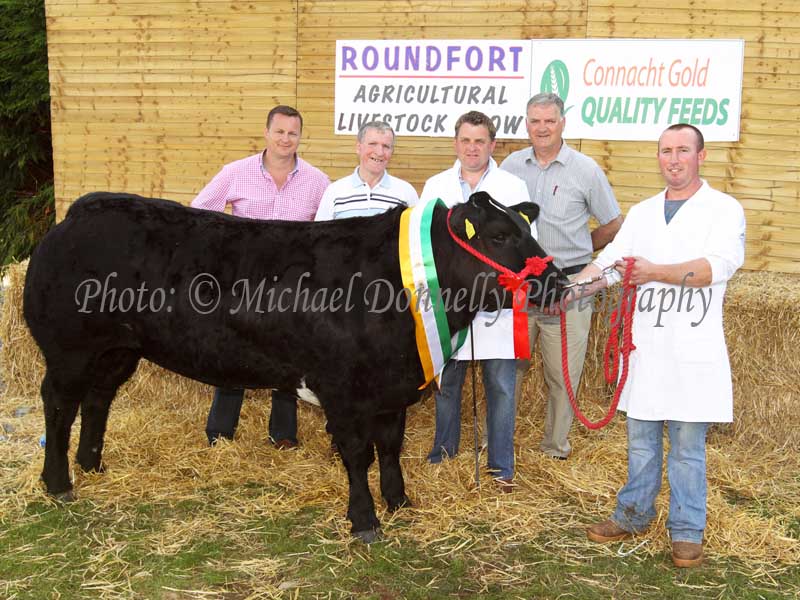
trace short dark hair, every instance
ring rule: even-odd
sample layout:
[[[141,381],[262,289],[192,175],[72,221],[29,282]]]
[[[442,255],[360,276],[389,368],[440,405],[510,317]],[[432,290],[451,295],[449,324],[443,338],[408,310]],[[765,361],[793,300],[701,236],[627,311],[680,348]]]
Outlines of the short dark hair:
[[[455,125],[455,132],[456,138],[462,124],[467,123],[474,126],[485,126],[489,133],[491,142],[495,140],[496,132],[496,127],[490,118],[485,114],[479,111],[470,111],[460,116]]]
[[[679,124],[674,124],[665,129],[665,132],[673,130],[673,131],[685,129],[689,129],[694,131],[697,141],[697,150],[698,152],[704,149],[704,137],[701,131],[696,127],[690,124],[686,123],[677,123]]]
[[[276,105],[268,114],[266,124],[268,130],[275,115],[279,114],[290,117],[297,117],[300,122],[300,128],[302,132],[303,120],[302,116],[298,110],[288,105]]]

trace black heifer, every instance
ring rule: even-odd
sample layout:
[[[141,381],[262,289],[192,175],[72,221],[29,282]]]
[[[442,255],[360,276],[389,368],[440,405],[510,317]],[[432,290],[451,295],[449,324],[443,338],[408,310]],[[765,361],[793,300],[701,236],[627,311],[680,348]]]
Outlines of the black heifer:
[[[141,357],[187,377],[217,386],[256,388],[308,388],[318,396],[349,476],[349,516],[354,534],[371,541],[379,528],[366,475],[377,447],[381,491],[391,511],[408,503],[399,461],[407,407],[419,400],[423,375],[416,349],[413,317],[400,302],[387,307],[402,287],[398,258],[400,209],[373,217],[318,223],[258,221],[187,208],[176,203],[124,194],[94,193],[75,201],[64,220],[49,232],[31,257],[24,290],[24,316],[45,357],[47,371],[41,386],[47,438],[42,478],[49,493],[64,499],[72,499],[67,457],[71,426],[80,407],[82,420],[76,460],[84,470],[99,470],[109,409],[118,387],[132,375]],[[464,240],[466,218],[478,232],[469,243],[497,262],[519,272],[528,256],[546,256],[517,213],[499,206],[485,194],[476,194],[469,202],[454,208],[451,223]],[[491,269],[456,245],[448,233],[445,208],[435,208],[431,230],[442,289],[469,289]],[[469,325],[477,306],[447,312],[451,332]],[[514,207],[535,218],[539,207],[527,204]],[[541,277],[559,278],[559,272],[550,265]],[[497,278],[488,279],[489,290],[497,289]]]

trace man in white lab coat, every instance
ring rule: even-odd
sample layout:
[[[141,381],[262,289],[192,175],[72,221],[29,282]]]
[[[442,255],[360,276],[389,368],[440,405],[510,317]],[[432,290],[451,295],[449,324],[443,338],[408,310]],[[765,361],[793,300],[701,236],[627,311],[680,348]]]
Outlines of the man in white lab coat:
[[[708,423],[733,421],[733,403],[731,373],[723,329],[722,308],[727,281],[744,261],[745,219],[743,209],[734,198],[711,188],[698,174],[706,155],[702,133],[692,125],[678,124],[665,129],[658,142],[658,162],[667,187],[661,193],[632,207],[616,237],[578,277],[578,281],[598,276],[603,268],[616,264],[615,281],[627,269],[622,257],[632,257],[631,282],[639,287],[633,322],[633,343],[628,380],[620,399],[619,409],[627,413],[628,480],[618,494],[616,509],[610,519],[587,528],[588,539],[598,542],[618,541],[645,530],[656,516],[654,505],[661,483],[664,423],[671,440],[667,468],[671,493],[667,527],[671,534],[673,563],[679,567],[693,567],[702,563],[704,530],[706,525],[706,480],[705,439]],[[606,278],[584,288],[582,295],[606,286]]]
[[[473,323],[475,358],[482,361],[483,381],[487,399],[488,465],[501,491],[509,492],[513,490],[514,462],[515,394],[516,364],[513,340],[513,311],[505,308],[500,315],[480,311]],[[429,178],[424,187],[421,197],[423,203],[439,197],[449,207],[467,200],[474,192],[485,191],[506,207],[530,201],[527,188],[523,180],[499,168],[491,156],[496,144],[496,128],[487,115],[477,111],[470,111],[459,118],[456,124],[454,146],[457,158],[453,167]],[[448,362],[441,374],[441,390],[435,393],[436,409],[436,427],[434,443],[428,459],[432,464],[457,454],[460,440],[462,386],[465,378],[467,362],[472,358],[469,336],[455,357]],[[532,235],[536,235],[535,225],[531,225]]]

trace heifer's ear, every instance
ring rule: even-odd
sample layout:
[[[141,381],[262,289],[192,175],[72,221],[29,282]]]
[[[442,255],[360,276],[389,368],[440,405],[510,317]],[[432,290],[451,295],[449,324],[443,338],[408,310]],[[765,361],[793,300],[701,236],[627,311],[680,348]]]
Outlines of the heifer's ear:
[[[477,207],[486,209],[490,207],[493,199],[487,192],[483,191],[479,191],[472,194],[469,199],[470,203]]]
[[[509,208],[518,213],[530,224],[534,222],[537,219],[540,212],[540,208],[537,204],[530,202],[524,202]]]
[[[472,194],[469,199],[470,204],[484,210],[496,210],[503,213],[506,211],[506,207],[499,203],[485,191],[479,191]]]

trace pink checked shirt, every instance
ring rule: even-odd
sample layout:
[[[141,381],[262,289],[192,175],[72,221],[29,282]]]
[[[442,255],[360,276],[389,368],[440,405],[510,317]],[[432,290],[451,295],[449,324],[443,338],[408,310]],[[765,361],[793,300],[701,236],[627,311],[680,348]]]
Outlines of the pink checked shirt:
[[[330,182],[328,176],[297,156],[295,169],[289,174],[286,182],[282,188],[278,189],[273,179],[262,163],[263,152],[258,154],[227,164],[203,189],[191,203],[192,207],[222,212],[229,202],[232,207],[232,215],[263,220],[271,219],[297,221],[313,221],[322,196]]]

